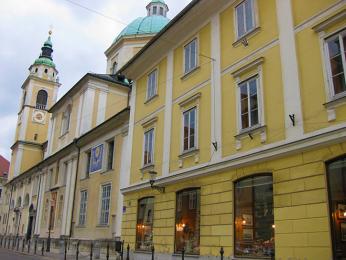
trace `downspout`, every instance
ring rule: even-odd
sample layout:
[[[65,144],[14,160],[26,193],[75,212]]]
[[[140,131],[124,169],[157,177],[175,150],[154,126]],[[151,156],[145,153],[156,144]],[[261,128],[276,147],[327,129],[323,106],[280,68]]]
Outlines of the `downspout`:
[[[80,148],[77,143],[78,141],[78,139],[74,139],[74,143],[75,145],[78,149],[77,163],[76,172],[75,181],[73,197],[72,206],[72,210],[70,223],[70,227],[69,238],[71,238],[72,234],[72,226],[74,215],[74,211],[75,201],[76,193],[77,183],[79,167],[80,152]]]
[[[11,191],[10,196],[8,209],[7,216],[6,227],[5,232],[5,236],[7,233],[8,225],[10,214],[10,210],[12,198],[13,188],[13,184],[11,187]]]

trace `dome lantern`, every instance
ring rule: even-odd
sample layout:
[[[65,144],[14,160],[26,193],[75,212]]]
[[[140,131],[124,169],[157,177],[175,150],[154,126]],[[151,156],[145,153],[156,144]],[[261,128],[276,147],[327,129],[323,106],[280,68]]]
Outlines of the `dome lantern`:
[[[146,10],[147,8],[147,16],[151,16],[156,15],[167,17],[167,13],[169,10],[168,6],[167,5],[164,0],[151,0],[151,2],[147,5]]]

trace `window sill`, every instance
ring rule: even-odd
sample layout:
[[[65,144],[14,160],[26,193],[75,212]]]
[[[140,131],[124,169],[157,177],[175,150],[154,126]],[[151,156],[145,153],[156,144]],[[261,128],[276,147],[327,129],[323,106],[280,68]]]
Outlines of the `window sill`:
[[[261,28],[262,27],[255,27],[255,28],[245,34],[237,39],[232,45],[234,46],[232,47],[236,47],[238,46],[245,41],[247,42],[247,40],[255,35],[259,32],[260,32]]]
[[[148,104],[152,102],[152,101],[158,97],[158,94],[156,94],[146,100],[144,103],[144,104]]]
[[[62,133],[59,138],[61,139],[65,137],[69,132],[70,131],[65,131],[67,132]]]
[[[199,153],[199,149],[198,148],[194,148],[192,149],[181,152],[183,153],[178,156],[178,157],[182,159],[185,158],[193,156]]]
[[[99,224],[95,227],[98,228],[109,228],[109,224]]]
[[[154,164],[149,164],[144,166],[142,166],[144,167],[140,169],[140,170],[143,174],[148,172],[154,170],[155,166]]]
[[[266,126],[264,125],[257,125],[252,127],[240,130],[240,132],[235,136],[233,136],[237,139],[241,139],[247,136],[254,134],[265,132],[266,128]]]
[[[323,105],[328,109],[332,109],[340,105],[346,104],[346,92],[344,93],[342,93],[333,97],[330,101],[324,104]]]
[[[187,72],[185,72],[185,73],[181,78],[181,80],[185,80],[191,75],[195,72],[199,70],[200,70],[200,66],[196,66],[196,67]]]
[[[86,228],[86,225],[78,225],[76,226],[75,227],[75,228],[82,229],[82,228]]]

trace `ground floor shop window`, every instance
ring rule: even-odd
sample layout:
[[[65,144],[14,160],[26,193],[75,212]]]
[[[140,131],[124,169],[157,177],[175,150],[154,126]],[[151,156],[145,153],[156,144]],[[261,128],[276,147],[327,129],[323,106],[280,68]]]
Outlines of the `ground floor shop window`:
[[[273,192],[272,175],[258,175],[243,179],[242,179],[235,183],[235,189],[234,193],[235,199],[235,231],[235,255],[239,257],[272,257],[274,254],[274,228],[273,203]]]
[[[175,242],[175,252],[180,253],[185,248],[185,254],[199,254],[200,252],[200,189],[190,189],[188,190],[184,190],[177,193],[176,208],[176,219]]]
[[[330,212],[331,216],[332,233],[334,253],[334,259],[346,259],[346,156],[343,157],[327,164],[327,169],[329,197]]]
[[[149,198],[144,198],[139,200],[138,203],[137,219],[136,236],[136,248],[137,250],[141,250],[150,251],[153,244],[153,225],[154,203],[154,198],[152,197],[147,197]]]

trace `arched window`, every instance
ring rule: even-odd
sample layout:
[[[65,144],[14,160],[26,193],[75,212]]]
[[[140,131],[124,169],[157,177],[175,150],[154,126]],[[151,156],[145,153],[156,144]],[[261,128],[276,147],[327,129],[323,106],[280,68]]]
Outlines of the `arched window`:
[[[21,207],[22,201],[21,197],[20,196],[17,200],[16,208],[17,207]]]
[[[182,252],[183,249],[185,249],[186,254],[197,255],[200,253],[200,188],[192,188],[180,191],[176,193],[176,202],[175,225],[175,252],[178,253]]]
[[[36,104],[36,108],[39,109],[44,109],[42,110],[46,109],[48,95],[46,91],[44,90],[39,90],[38,94],[37,95]]]
[[[235,222],[234,232],[235,240],[234,238],[235,257],[272,257],[275,255],[274,238],[274,228],[273,191],[273,179],[271,174],[261,174],[244,178],[234,183],[234,224]]]
[[[61,130],[61,135],[63,135],[67,133],[69,129],[70,125],[71,111],[72,110],[71,105],[68,105],[63,114]]]
[[[114,62],[112,68],[112,74],[115,75],[117,71],[118,63],[116,62]]]
[[[137,218],[136,239],[136,249],[139,250],[150,251],[152,247],[153,239],[153,223],[154,217],[153,219],[154,209],[154,198],[152,197],[149,197],[141,199],[138,202]]]
[[[25,197],[24,201],[24,205],[22,206],[28,206],[29,204],[29,194],[26,194]]]

